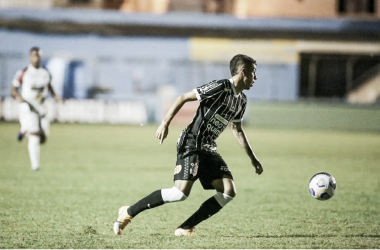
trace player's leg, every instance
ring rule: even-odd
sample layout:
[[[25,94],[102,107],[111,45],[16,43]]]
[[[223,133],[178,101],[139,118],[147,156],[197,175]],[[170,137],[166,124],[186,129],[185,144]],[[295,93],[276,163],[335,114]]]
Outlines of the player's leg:
[[[148,209],[151,209],[162,205],[166,203],[176,202],[185,200],[189,196],[193,182],[191,181],[177,180],[172,188],[161,189],[153,192],[140,200],[131,206],[124,206],[119,209],[118,213],[118,217],[116,221],[113,228],[115,234],[121,235],[125,227],[130,223],[132,219],[140,213]]]
[[[20,119],[22,130],[26,132],[26,134],[28,137],[28,150],[31,164],[31,168],[34,170],[39,170],[40,166],[40,135],[39,116],[35,113],[30,110],[29,106],[25,103],[26,105],[24,110],[23,111],[23,115],[21,119]]]
[[[175,230],[175,236],[194,236],[195,234],[194,227],[218,212],[234,198],[236,194],[236,190],[232,175],[223,159],[219,156],[209,156],[202,156],[199,177],[203,187],[206,189],[216,189],[217,193],[202,204],[199,209]]]
[[[194,236],[195,234],[194,227],[203,221],[209,218],[218,212],[226,205],[235,197],[236,193],[235,185],[233,180],[228,178],[221,179],[213,180],[212,184],[215,188],[217,192],[214,196],[211,197],[202,204],[198,210],[183,223],[179,226],[175,232],[175,236]]]
[[[32,169],[35,170],[39,170],[40,166],[40,141],[41,143],[40,134],[40,124],[39,117],[36,113],[32,112],[31,111],[29,118],[29,123],[28,132],[29,130],[28,137],[28,148],[31,164]]]
[[[197,178],[196,175],[198,163],[198,156],[194,154],[190,155],[183,156],[182,154],[177,154],[177,163],[174,172],[174,179],[175,185],[171,188],[157,190],[140,200],[131,206],[124,206],[119,209],[118,216],[113,228],[115,234],[121,234],[126,225],[130,223],[132,219],[140,213],[148,209],[154,208],[162,205],[166,203],[181,201],[185,200],[189,195],[194,182]]]
[[[30,121],[30,114],[31,112],[28,104],[24,102],[19,104],[19,115],[20,129],[17,137],[18,141],[22,141],[25,135],[28,130],[29,125]]]
[[[40,152],[41,146],[39,145],[45,143],[46,139],[46,137],[49,133],[49,130],[50,124],[46,116],[40,117],[37,113],[33,112],[31,112],[29,118],[29,125],[28,129],[31,133],[28,133],[28,149],[31,163],[33,171],[34,170],[39,170],[40,166]]]
[[[167,203],[182,201],[186,199],[189,196],[193,182],[184,180],[177,180],[172,188],[169,188],[157,190],[142,199],[133,205],[128,208],[128,213],[133,217],[137,216],[137,215],[145,210],[157,207]]]
[[[40,166],[40,139],[39,132],[33,132],[28,134],[28,150],[30,158],[31,166],[33,170],[39,170]]]
[[[28,134],[28,150],[30,158],[31,166],[33,170],[39,170],[40,166],[40,135],[39,131],[38,126],[35,126],[37,118],[32,115],[31,118],[31,122],[32,126],[30,127],[30,131]]]
[[[46,142],[48,135],[49,137],[50,129],[50,122],[46,115],[42,117],[41,116],[39,122],[40,120],[40,144],[44,144]]]

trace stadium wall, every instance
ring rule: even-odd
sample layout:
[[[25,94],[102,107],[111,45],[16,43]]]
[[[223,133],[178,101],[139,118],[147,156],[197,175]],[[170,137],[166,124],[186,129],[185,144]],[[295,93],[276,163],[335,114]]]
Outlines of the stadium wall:
[[[160,120],[168,105],[178,94],[215,79],[230,78],[228,63],[232,56],[238,53],[252,55],[258,62],[258,79],[251,91],[246,92],[250,101],[267,101],[286,102],[299,100],[301,57],[303,53],[311,54],[316,53],[358,55],[377,55],[380,51],[378,21],[350,20],[258,19],[241,20],[230,16],[183,14],[152,15],[124,14],[117,12],[106,12],[54,9],[49,11],[29,11],[17,10],[0,10],[0,86],[0,98],[9,98],[12,78],[15,72],[28,64],[28,52],[31,46],[40,46],[44,52],[44,64],[53,74],[53,85],[57,93],[68,99],[79,100],[92,99],[105,102],[124,101],[143,102],[147,110],[148,121],[155,122]]]
[[[74,99],[66,100],[64,104],[57,103],[52,99],[50,98],[46,100],[47,114],[48,119],[51,121],[70,123],[99,123],[122,124],[131,124],[140,125],[148,123],[148,112],[145,104],[141,101],[106,101],[89,99],[83,100]],[[0,115],[3,120],[8,121],[18,121],[19,107],[18,101],[10,97],[7,97],[0,101]]]
[[[298,69],[296,50],[292,49],[294,42],[282,41],[217,39],[161,37],[128,37],[124,36],[108,37],[93,35],[66,35],[34,33],[4,30],[0,30],[0,40],[2,45],[0,49],[0,96],[4,98],[10,96],[11,83],[15,72],[28,65],[28,52],[31,46],[40,46],[43,51],[44,65],[51,71],[53,78],[52,84],[58,94],[63,96],[67,99],[85,99],[89,98],[105,101],[143,100],[149,111],[148,121],[157,121],[165,110],[156,110],[166,104],[156,105],[163,100],[170,102],[178,94],[186,91],[215,79],[230,78],[229,67],[229,61],[235,53],[244,53],[256,56],[258,63],[258,75],[259,79],[248,95],[249,99],[292,101],[297,99]]]
[[[135,37],[105,37],[93,35],[56,35],[0,30],[0,39],[3,45],[0,49],[0,62],[3,69],[0,74],[0,93],[2,97],[9,96],[12,78],[15,72],[28,64],[27,55],[29,48],[36,45],[41,47],[44,52],[45,63],[55,77],[53,84],[59,94],[63,93],[62,72],[69,62],[82,63],[80,74],[83,78],[74,79],[72,95],[66,98],[86,98],[89,89],[95,87],[107,89],[106,93],[96,96],[100,99],[107,99],[120,100],[132,98],[145,93],[155,93],[162,86],[169,85],[173,87],[177,93],[183,92],[214,79],[230,77],[228,63],[232,56],[237,53],[245,53],[253,56],[258,62],[258,73],[259,79],[253,91],[248,94],[249,98],[258,98],[268,100],[297,100],[298,70],[297,53],[294,49],[294,42],[280,41],[185,38]],[[287,81],[278,81],[286,76]]]
[[[337,103],[286,102],[270,102],[254,101],[249,104],[243,123],[247,126],[270,129],[277,128],[311,130],[327,130],[361,132],[380,132],[380,108],[372,106],[360,106]],[[112,101],[90,100],[69,100],[64,104],[57,104],[51,99],[47,99],[48,113],[48,118],[53,122],[76,123],[90,123],[129,124],[140,126],[149,123],[148,118],[149,113],[144,103],[136,101]],[[9,97],[0,101],[0,116],[6,121],[17,121],[18,117],[18,102]],[[186,103],[174,119],[171,124],[175,126],[185,126],[190,123],[198,104],[196,101],[190,103]],[[169,102],[165,102],[165,106],[161,107],[166,111],[169,107]]]

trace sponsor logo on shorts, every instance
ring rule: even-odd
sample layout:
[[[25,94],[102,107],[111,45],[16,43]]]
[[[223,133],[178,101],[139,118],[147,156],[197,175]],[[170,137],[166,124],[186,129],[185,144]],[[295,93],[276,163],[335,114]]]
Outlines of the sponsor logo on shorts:
[[[221,165],[220,170],[225,172],[230,171],[229,167],[227,166],[222,166]]]
[[[177,165],[174,170],[174,174],[178,174],[181,170],[182,169],[182,165]]]

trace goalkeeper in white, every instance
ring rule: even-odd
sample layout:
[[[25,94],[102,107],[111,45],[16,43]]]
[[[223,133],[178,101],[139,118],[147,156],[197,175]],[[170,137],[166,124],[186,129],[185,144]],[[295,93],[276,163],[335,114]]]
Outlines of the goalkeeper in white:
[[[28,137],[28,148],[32,170],[39,170],[40,166],[40,145],[46,141],[46,138],[49,134],[49,121],[46,115],[46,108],[44,103],[49,91],[57,102],[63,100],[58,96],[56,94],[51,84],[51,76],[47,69],[41,67],[41,55],[42,51],[37,47],[32,47],[29,54],[30,64],[24,69],[16,73],[12,83],[11,95],[20,102],[19,109],[19,119],[21,127],[18,136],[18,140],[21,141],[25,135]]]

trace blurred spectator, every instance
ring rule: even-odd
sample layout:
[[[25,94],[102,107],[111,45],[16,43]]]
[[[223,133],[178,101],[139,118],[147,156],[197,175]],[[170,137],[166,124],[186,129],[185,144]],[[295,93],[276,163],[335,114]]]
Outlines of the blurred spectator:
[[[124,0],[122,4],[121,5],[120,10],[123,12],[148,12],[153,13],[160,14],[164,13],[168,11],[169,4],[169,0]]]
[[[340,0],[339,3],[339,12],[344,13],[350,14],[355,13],[355,14],[368,13],[373,13],[374,11],[374,0]]]
[[[203,11],[207,13],[226,13],[231,14],[233,9],[234,1],[232,0],[204,0],[203,3]]]
[[[120,9],[121,5],[123,4],[124,0],[103,0],[103,4],[102,4],[104,9],[116,9],[116,10]]]

